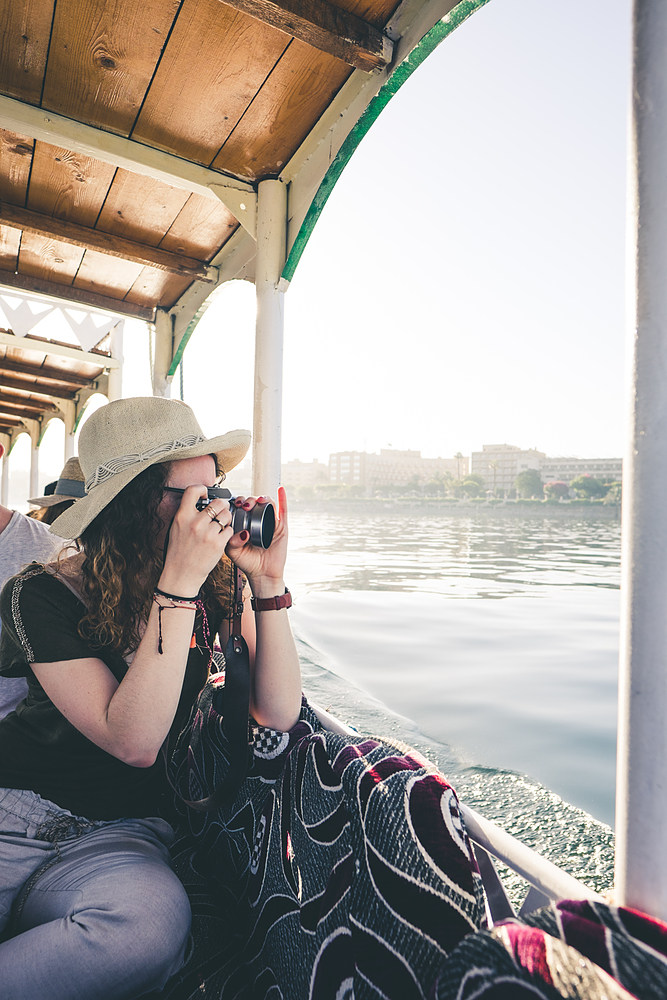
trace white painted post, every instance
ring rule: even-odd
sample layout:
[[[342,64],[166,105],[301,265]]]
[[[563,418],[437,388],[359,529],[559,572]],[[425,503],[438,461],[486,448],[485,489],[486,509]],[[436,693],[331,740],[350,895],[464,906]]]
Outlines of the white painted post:
[[[7,508],[9,499],[9,452],[11,441],[8,436],[3,436],[4,454],[2,460],[2,469],[0,481],[0,503]]]
[[[630,154],[629,203],[629,325],[632,342],[632,383],[629,437],[624,466],[621,647],[619,707],[615,893],[618,904],[638,908],[659,919],[667,920],[667,862],[664,851],[667,825],[667,281],[667,13],[665,0],[634,0],[634,70]]]
[[[173,338],[173,326],[171,316],[163,310],[157,309],[154,327],[154,350],[152,380],[153,395],[167,398],[171,397],[171,379],[166,378],[172,360]]]
[[[30,421],[31,457],[29,484],[30,491],[29,496],[39,496],[39,443],[41,431],[41,427],[39,423]]]
[[[64,444],[64,463],[66,463],[69,459],[75,455],[75,438],[74,434],[70,432],[67,424],[66,424]]]
[[[77,407],[75,402],[62,400],[59,406],[65,430],[64,439],[64,462],[75,455],[75,431],[76,411]]]
[[[252,465],[252,495],[269,495],[275,498],[280,479],[281,463],[282,395],[284,308],[284,292],[279,286],[286,250],[287,193],[285,184],[278,180],[264,180],[258,185],[257,216],[257,249],[255,278],[257,309],[255,351],[254,403]]]
[[[107,395],[108,401],[113,401],[122,397],[122,383],[123,349],[124,321],[122,320],[111,330],[110,341],[110,351],[112,359],[119,361],[119,367],[109,368]]]

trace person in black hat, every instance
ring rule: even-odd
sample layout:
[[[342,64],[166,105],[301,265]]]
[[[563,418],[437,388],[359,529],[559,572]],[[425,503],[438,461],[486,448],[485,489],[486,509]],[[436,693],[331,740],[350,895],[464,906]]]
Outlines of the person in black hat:
[[[30,511],[28,516],[49,526],[76,501],[86,495],[84,478],[78,458],[73,456],[66,463],[60,475],[58,480],[47,485],[42,496],[28,499],[28,503],[38,509]]]

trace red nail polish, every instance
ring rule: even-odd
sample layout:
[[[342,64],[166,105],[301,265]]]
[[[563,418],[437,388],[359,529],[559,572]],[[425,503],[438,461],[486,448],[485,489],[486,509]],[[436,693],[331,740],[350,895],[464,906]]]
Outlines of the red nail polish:
[[[257,502],[260,503],[264,503],[266,502],[266,498],[263,496],[261,496],[257,498]]]
[[[236,506],[241,506],[242,502],[241,498],[236,498],[235,501],[234,500]]]
[[[244,543],[249,538],[249,534],[247,530],[243,530],[240,534],[240,538]]]
[[[249,502],[245,502],[243,505],[243,508],[246,509],[250,509],[250,504]]]

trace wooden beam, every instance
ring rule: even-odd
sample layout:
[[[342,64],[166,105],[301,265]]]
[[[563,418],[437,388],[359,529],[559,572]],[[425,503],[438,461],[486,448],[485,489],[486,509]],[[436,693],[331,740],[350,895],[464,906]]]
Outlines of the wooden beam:
[[[38,351],[45,354],[71,359],[80,363],[93,364],[97,366],[104,365],[105,369],[117,368],[121,367],[121,360],[112,358],[104,352],[99,352],[94,349],[90,352],[86,352],[72,345],[46,339],[31,333],[22,338],[0,329],[0,345],[31,351]]]
[[[38,378],[51,379],[76,386],[89,386],[96,382],[98,377],[88,377],[65,370],[49,367],[42,365],[18,362],[9,359],[5,356],[0,358],[0,371],[10,371],[33,376]],[[100,357],[100,367],[104,368],[104,358]],[[34,349],[39,350],[39,346]]]
[[[34,419],[38,418],[43,412],[57,412],[57,408],[55,404],[45,400],[42,404],[35,400],[25,399],[25,405],[22,401],[23,397],[17,396],[11,396],[4,393],[0,392],[0,409],[4,412],[15,413],[19,415],[25,415]]]
[[[37,341],[48,345],[51,347],[72,349],[69,343],[56,340],[38,335],[33,332],[26,333],[25,339],[29,341]],[[110,352],[102,350],[98,347],[92,347],[88,353],[98,359],[100,358],[104,360],[97,360],[97,365],[103,364],[106,366],[110,363],[111,357]],[[43,353],[52,354],[63,354],[60,350],[54,351],[50,350]],[[108,333],[100,338],[100,342],[106,338]],[[80,356],[77,353],[77,360],[81,360]],[[74,348],[76,351],[80,349]]]
[[[154,308],[135,304],[97,293],[87,291],[46,279],[0,271],[0,285],[63,300],[63,305],[67,306],[84,305],[125,316],[129,316],[147,322],[152,322],[154,317]],[[72,347],[72,357],[82,355]]]
[[[66,243],[172,273],[182,277],[211,282],[217,278],[217,270],[198,260],[142,244],[67,221],[33,212],[3,202],[0,206],[0,224],[57,240]]]
[[[378,29],[354,15],[323,0],[220,0],[225,4],[333,56],[354,67],[368,72],[388,65],[391,61],[394,43]]]
[[[253,234],[255,225],[256,192],[251,184],[144,144],[4,96],[0,96],[0,127],[16,133],[79,153],[112,165],[212,199],[222,201],[246,230]]]
[[[17,420],[4,413],[1,405],[0,407],[0,424],[6,426],[17,427],[22,425],[23,421],[19,419]]]
[[[0,391],[4,388],[16,389],[32,393],[64,399],[75,400],[77,393],[72,391],[57,387],[38,386],[33,383],[7,377],[0,375]]]

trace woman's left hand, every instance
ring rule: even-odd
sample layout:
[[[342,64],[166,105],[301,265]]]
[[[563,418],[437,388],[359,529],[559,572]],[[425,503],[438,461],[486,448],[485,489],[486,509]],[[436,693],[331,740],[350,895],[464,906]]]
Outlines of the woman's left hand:
[[[251,668],[251,686],[250,709],[252,717],[261,725],[284,732],[292,728],[299,717],[301,701],[301,682],[299,661],[286,609],[254,614],[256,640],[254,664]],[[266,599],[283,595],[286,591],[283,575],[287,549],[287,508],[285,490],[280,487],[278,494],[277,518],[273,541],[267,550],[251,546],[247,532],[240,532],[233,535],[226,547],[226,553],[246,575],[255,598]],[[240,501],[245,512],[253,511],[257,504],[271,502],[265,497]]]
[[[275,596],[282,591],[276,588],[284,587],[283,575],[287,552],[288,529],[287,524],[287,506],[285,490],[281,486],[278,491],[278,501],[275,530],[272,542],[267,550],[252,545],[247,531],[234,534],[226,547],[226,554],[242,571],[248,579],[255,596],[260,598]],[[263,497],[246,499],[238,497],[235,504],[247,512],[252,511],[256,505],[273,502],[268,498]]]

